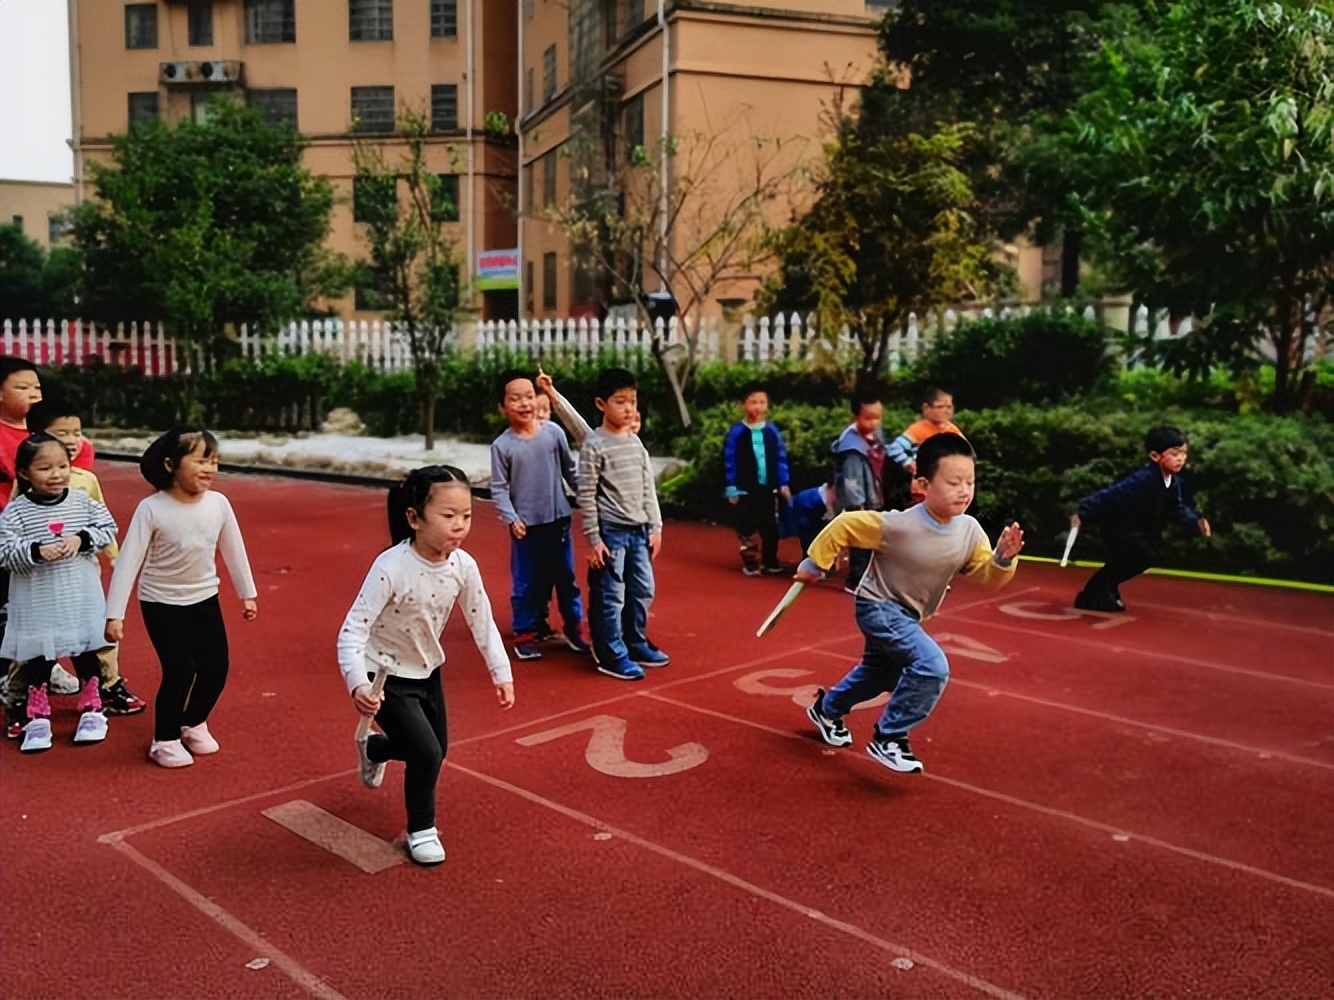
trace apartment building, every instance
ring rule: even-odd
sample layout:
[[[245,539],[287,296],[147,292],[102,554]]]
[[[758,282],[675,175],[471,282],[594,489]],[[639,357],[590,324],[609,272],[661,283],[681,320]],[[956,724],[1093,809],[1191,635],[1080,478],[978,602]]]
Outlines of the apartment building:
[[[430,164],[456,191],[457,218],[449,226],[467,264],[467,280],[485,287],[477,304],[485,317],[515,316],[517,308],[517,276],[490,269],[481,282],[477,263],[487,264],[489,251],[512,251],[517,240],[514,204],[516,169],[514,140],[485,127],[490,112],[514,119],[517,108],[517,16],[515,0],[158,0],[154,2],[68,0],[71,56],[75,198],[89,197],[88,163],[110,155],[109,137],[150,116],[172,121],[205,114],[208,101],[219,93],[232,93],[276,122],[293,124],[309,141],[304,160],[309,170],[332,180],[340,197],[332,219],[331,248],[357,258],[366,256],[353,189],[353,141],[388,139],[397,111],[406,107],[428,113],[437,137],[430,148]],[[334,304],[344,316],[358,313],[356,299]]]
[[[69,183],[6,179],[0,178],[0,224],[13,224],[47,250],[68,236],[70,226],[65,214],[74,201],[73,187]]]

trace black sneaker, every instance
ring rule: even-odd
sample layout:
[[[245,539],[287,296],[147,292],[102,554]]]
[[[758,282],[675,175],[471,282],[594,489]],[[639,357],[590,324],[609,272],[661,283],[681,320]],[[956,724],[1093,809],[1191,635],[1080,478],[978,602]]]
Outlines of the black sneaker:
[[[1082,591],[1074,599],[1073,605],[1076,609],[1101,613],[1120,613],[1125,611],[1125,605],[1119,598],[1109,594],[1098,593],[1092,594]]]
[[[888,768],[900,773],[922,773],[923,765],[915,756],[906,735],[894,737],[886,737],[877,734],[867,746],[867,754]]]
[[[146,702],[131,693],[125,685],[123,678],[119,678],[115,683],[108,687],[103,687],[100,692],[103,711],[108,715],[127,716],[139,714],[145,710]]]
[[[559,638],[559,634],[546,622],[542,622],[536,628],[533,633],[533,640],[540,643],[552,641]]]
[[[824,689],[819,689],[813,702],[807,709],[808,718],[815,724],[825,742],[834,747],[845,747],[851,745],[853,737],[841,719],[830,719],[823,714],[821,710],[825,694]]]

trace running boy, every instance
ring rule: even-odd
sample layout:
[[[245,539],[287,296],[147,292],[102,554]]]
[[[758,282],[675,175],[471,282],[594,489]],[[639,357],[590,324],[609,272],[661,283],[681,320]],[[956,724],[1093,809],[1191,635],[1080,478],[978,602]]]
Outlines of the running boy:
[[[1118,589],[1122,583],[1144,572],[1152,564],[1152,548],[1167,522],[1195,528],[1206,538],[1212,536],[1209,522],[1184,502],[1181,473],[1188,458],[1188,440],[1184,432],[1173,425],[1160,425],[1149,429],[1144,444],[1149,461],[1129,476],[1081,500],[1070,523],[1074,529],[1085,523],[1101,527],[1108,552],[1107,563],[1093,575],[1073,602],[1077,609],[1104,612],[1125,612],[1125,606]]]
[[[781,433],[767,418],[769,403],[767,391],[755,386],[745,388],[742,396],[743,418],[731,427],[724,441],[725,495],[733,510],[743,572],[747,576],[783,573],[778,561],[778,523],[775,496],[789,503],[791,499],[787,449]]]
[[[500,377],[501,409],[510,425],[491,445],[491,496],[511,535],[512,618],[515,657],[525,661],[542,657],[537,641],[554,635],[547,621],[548,600],[554,585],[563,622],[562,640],[574,651],[585,654],[591,650],[581,633],[583,611],[574,572],[570,506],[561,481],[576,489],[576,467],[565,432],[553,422],[537,420],[535,384],[529,376],[512,371]]]
[[[651,560],[660,552],[663,528],[651,463],[646,450],[631,429],[638,412],[637,382],[632,372],[622,368],[604,369],[597,378],[595,404],[603,416],[602,423],[581,445],[578,470],[578,500],[584,533],[590,546],[590,624],[599,672],[627,681],[644,678],[643,666],[666,667],[669,657],[646,638],[647,616],[656,591]]]
[[[883,486],[886,451],[882,436],[883,405],[875,396],[862,394],[852,397],[850,409],[854,420],[833,443],[833,484],[835,488],[835,506],[838,511],[878,511],[884,508]],[[871,552],[855,548],[848,553],[848,573],[844,588],[854,594],[870,561]]]
[[[909,744],[908,733],[927,718],[939,700],[949,676],[949,664],[942,650],[921,625],[938,610],[954,574],[970,575],[984,585],[1001,586],[1013,576],[1014,560],[1023,546],[1023,532],[1015,522],[1002,531],[994,553],[979,522],[965,513],[974,497],[974,452],[966,440],[953,434],[930,438],[918,452],[917,483],[926,500],[904,511],[843,513],[819,534],[795,577],[807,583],[821,579],[843,546],[858,546],[874,552],[858,592],[854,614],[865,641],[862,659],[827,693],[821,688],[806,713],[827,743],[835,747],[850,746],[853,738],[842,720],[856,705],[892,691],[867,748],[868,754],[891,770],[914,774],[924,769]]]

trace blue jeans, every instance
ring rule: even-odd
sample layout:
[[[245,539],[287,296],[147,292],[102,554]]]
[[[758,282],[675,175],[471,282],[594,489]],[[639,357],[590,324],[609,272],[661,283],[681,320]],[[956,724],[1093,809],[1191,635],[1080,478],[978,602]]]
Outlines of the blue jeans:
[[[903,735],[926,719],[937,703],[948,680],[949,666],[944,653],[912,614],[894,601],[873,601],[858,597],[855,602],[855,619],[866,640],[862,660],[825,695],[821,711],[827,718],[840,719],[859,704],[870,700],[884,692],[893,692],[877,724],[877,736],[894,737]]]
[[[600,528],[601,540],[611,553],[601,569],[590,568],[588,577],[590,634],[599,660],[610,663],[618,663],[633,659],[650,648],[646,634],[648,611],[655,596],[655,584],[648,543],[649,530],[647,525],[631,528],[606,525]]]
[[[511,538],[512,612],[512,627],[516,636],[532,633],[546,623],[551,592],[554,586],[566,633],[578,635],[583,615],[582,606],[574,570],[570,517],[551,522],[528,526],[524,539]]]

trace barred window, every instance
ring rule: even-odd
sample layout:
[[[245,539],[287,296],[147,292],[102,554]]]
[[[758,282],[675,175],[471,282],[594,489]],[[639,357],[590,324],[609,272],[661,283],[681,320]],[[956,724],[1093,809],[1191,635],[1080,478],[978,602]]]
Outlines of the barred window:
[[[363,40],[393,40],[393,0],[348,0],[349,24],[349,38],[354,41]]]
[[[431,0],[430,7],[430,33],[432,38],[457,38],[457,0]]]
[[[156,90],[151,92],[133,92],[128,94],[128,121],[131,126],[142,121],[156,120],[159,116],[159,94]]]
[[[213,25],[213,5],[211,0],[192,0],[188,6],[187,12],[188,44],[192,46],[207,46],[212,45],[214,40]]]
[[[258,111],[269,125],[276,127],[283,126],[298,127],[297,106],[297,90],[293,88],[266,88],[247,90],[247,102],[250,107]]]
[[[396,218],[398,210],[397,199],[397,179],[392,176],[364,176],[354,178],[353,189],[353,216],[355,222],[380,223],[390,223]]]
[[[274,43],[295,43],[295,0],[244,0],[245,40],[247,44]]]
[[[460,190],[459,176],[455,174],[442,174],[437,176],[438,183],[432,199],[432,216],[438,222],[457,222],[460,218],[460,206],[459,202]]]
[[[130,49],[154,49],[158,47],[158,24],[156,3],[142,3],[140,4],[127,4],[125,8],[125,48]]]
[[[431,126],[433,131],[453,131],[458,129],[458,88],[456,84],[438,84],[431,87]]]
[[[395,102],[393,86],[351,87],[351,104],[353,131],[360,132],[385,133],[393,132],[395,121]]]
[[[554,95],[557,89],[556,76],[556,45],[552,44],[546,48],[543,54],[543,102],[549,101]]]

